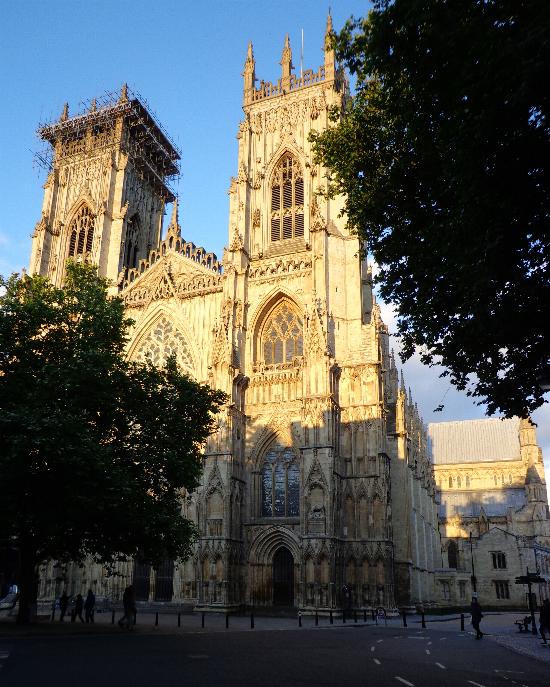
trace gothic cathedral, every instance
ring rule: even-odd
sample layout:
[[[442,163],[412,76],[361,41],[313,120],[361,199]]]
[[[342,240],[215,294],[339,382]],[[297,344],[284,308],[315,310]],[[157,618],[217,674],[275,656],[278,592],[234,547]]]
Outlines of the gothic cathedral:
[[[167,181],[178,171],[178,152],[140,99],[123,87],[120,97],[106,103],[93,102],[84,114],[70,117],[66,106],[59,121],[39,130],[53,151],[52,167],[46,183],[42,215],[33,235],[31,270],[61,284],[66,257],[93,262],[123,298],[134,325],[128,351],[129,358],[161,364],[173,352],[185,373],[224,391],[230,396],[205,452],[202,486],[184,499],[183,508],[201,531],[192,560],[165,562],[157,571],[136,563],[121,564],[121,578],[105,577],[99,565],[72,570],[74,585],[116,598],[131,579],[141,600],[171,601],[205,609],[229,609],[244,605],[297,607],[304,610],[341,608],[345,603],[364,608],[436,602],[433,569],[442,566],[433,470],[428,458],[426,429],[398,373],[372,289],[371,273],[358,241],[339,214],[343,200],[327,200],[320,194],[327,171],[314,161],[308,134],[328,127],[328,109],[343,106],[349,96],[346,76],[336,65],[327,37],[333,28],[328,17],[323,66],[294,75],[288,36],[282,53],[282,77],[275,83],[257,82],[252,44],[248,49],[244,70],[243,120],[239,123],[237,173],[230,183],[229,242],[221,259],[181,237],[176,200]],[[53,564],[43,571],[40,594],[44,599],[57,595]],[[162,220],[167,202],[174,205],[166,235],[162,239]]]

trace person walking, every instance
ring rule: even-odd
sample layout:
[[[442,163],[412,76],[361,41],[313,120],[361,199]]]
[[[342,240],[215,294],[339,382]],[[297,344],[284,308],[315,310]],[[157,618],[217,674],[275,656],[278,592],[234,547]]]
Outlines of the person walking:
[[[480,629],[480,622],[483,617],[482,610],[480,605],[476,595],[476,597],[473,597],[471,605],[471,622],[476,632],[476,639],[480,639],[484,636]]]
[[[133,585],[129,585],[125,590],[123,596],[124,615],[119,621],[119,626],[122,627],[126,626],[127,629],[131,629],[135,622],[136,607],[135,604],[135,597]]]
[[[89,588],[86,599],[84,603],[85,617],[85,623],[94,623],[95,596],[90,588]]]
[[[61,595],[59,600],[60,614],[60,622],[64,622],[64,617],[66,613],[68,608],[69,598],[66,592],[66,590],[64,590],[62,595]]]
[[[546,639],[545,632],[550,633],[550,599],[545,599],[542,603],[540,609],[540,619],[539,617],[540,624],[539,628],[542,639],[544,644],[548,643]]]
[[[76,597],[75,603],[74,614],[74,619],[79,618],[83,624],[84,623],[84,619],[82,615],[83,610],[84,606],[84,601],[82,595],[79,593]]]

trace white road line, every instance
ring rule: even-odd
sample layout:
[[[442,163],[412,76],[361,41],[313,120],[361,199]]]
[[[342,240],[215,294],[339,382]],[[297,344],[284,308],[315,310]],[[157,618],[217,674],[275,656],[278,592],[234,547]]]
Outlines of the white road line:
[[[423,640],[424,638],[425,637],[412,636],[407,637],[410,639],[419,640]]]
[[[443,641],[447,639],[446,637],[442,637],[441,639],[440,637],[440,641]]]
[[[431,653],[429,649],[427,649],[425,650],[427,655],[431,655],[429,654]]]
[[[371,646],[370,648],[371,652],[374,652],[375,650],[375,646]]]
[[[0,660],[7,659],[9,656],[10,655],[9,652],[0,652]]]
[[[410,682],[399,676],[394,676],[396,680],[397,680],[406,685],[408,686],[406,687],[414,687],[414,684]]]
[[[427,643],[427,647],[428,646],[432,645],[432,641],[430,641]]]
[[[485,685],[476,682],[471,680],[468,680],[468,683],[472,685],[474,685],[474,687],[485,687]]]
[[[440,668],[445,670],[447,668],[444,665],[438,662],[437,662],[434,664]]]
[[[376,658],[373,659],[373,660],[375,664],[380,665],[380,660],[379,660]]]
[[[379,643],[383,642],[383,639],[379,639],[378,641],[377,639],[377,643]]]

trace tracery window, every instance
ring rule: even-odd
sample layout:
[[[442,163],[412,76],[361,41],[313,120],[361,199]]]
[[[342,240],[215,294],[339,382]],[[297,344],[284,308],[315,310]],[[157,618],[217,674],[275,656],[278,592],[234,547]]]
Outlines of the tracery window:
[[[185,338],[182,334],[167,317],[163,316],[156,322],[140,345],[133,358],[139,362],[149,362],[158,367],[162,367],[170,355],[175,355],[177,363],[181,369],[188,373],[192,373],[193,367],[193,361]]]
[[[282,239],[290,239],[304,236],[304,182],[301,167],[298,162],[289,152],[282,156],[274,171],[271,182],[271,241],[278,241]]]
[[[282,448],[278,447],[270,450],[265,456],[262,471],[262,499],[261,508],[263,517],[299,517],[299,500],[300,478],[299,469],[294,452],[291,448]]]
[[[293,362],[294,358],[303,354],[303,323],[301,317],[290,306],[288,302],[283,300],[271,313],[263,327],[261,340],[264,362],[269,365]]]
[[[80,255],[90,254],[93,246],[94,224],[94,219],[90,209],[87,205],[83,205],[76,215],[73,219],[69,227],[69,244],[68,257],[75,258]]]

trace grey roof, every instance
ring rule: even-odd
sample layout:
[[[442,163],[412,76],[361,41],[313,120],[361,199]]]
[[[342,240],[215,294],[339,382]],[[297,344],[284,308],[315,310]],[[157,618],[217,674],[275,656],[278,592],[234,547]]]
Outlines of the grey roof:
[[[510,461],[520,459],[519,429],[520,421],[518,417],[509,419],[487,419],[432,423],[428,424],[428,439],[433,461],[435,465],[479,462]]]
[[[439,506],[439,515],[443,518],[458,515],[468,517],[478,516],[482,505],[487,516],[504,516],[509,507],[516,511],[526,505],[526,497],[524,488],[508,488],[494,490],[461,492],[453,490],[453,491],[441,491],[441,502]]]

